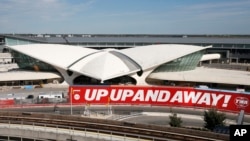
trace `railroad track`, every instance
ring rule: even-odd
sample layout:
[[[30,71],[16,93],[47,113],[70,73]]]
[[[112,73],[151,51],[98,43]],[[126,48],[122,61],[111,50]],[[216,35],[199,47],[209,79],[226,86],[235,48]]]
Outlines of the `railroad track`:
[[[0,122],[4,123],[13,124],[18,124],[38,126],[43,126],[59,128],[69,129],[93,132],[103,133],[115,135],[119,136],[123,136],[148,140],[161,141],[165,141],[170,139],[177,140],[194,141],[192,140],[199,141],[208,141],[229,140],[229,135],[220,134],[211,132],[179,128],[158,126],[154,125],[137,124],[128,122],[115,121],[102,119],[97,119],[75,116],[56,115],[50,114],[31,113],[21,112],[0,112]]]

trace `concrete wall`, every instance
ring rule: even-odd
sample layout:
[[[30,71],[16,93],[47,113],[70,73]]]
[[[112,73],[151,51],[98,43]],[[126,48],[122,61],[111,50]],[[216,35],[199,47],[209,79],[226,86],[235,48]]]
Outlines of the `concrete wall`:
[[[83,129],[81,130],[83,131],[75,130],[69,127],[65,127],[65,129],[59,128],[46,127],[45,125],[37,126],[30,125],[10,124],[1,123],[0,126],[0,136],[18,137],[23,138],[34,139],[34,141],[39,139],[40,140],[45,140],[49,139],[59,141],[103,141],[107,140],[107,141],[111,140],[115,140],[120,141],[118,140],[124,141],[128,140],[133,141],[133,140],[137,141],[139,139],[137,138],[130,138],[125,136],[116,136],[111,134],[107,134],[99,133],[98,131],[94,132],[90,132]]]

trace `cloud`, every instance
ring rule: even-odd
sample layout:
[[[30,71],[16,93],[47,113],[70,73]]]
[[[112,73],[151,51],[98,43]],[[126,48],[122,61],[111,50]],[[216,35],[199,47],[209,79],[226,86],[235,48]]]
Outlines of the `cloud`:
[[[94,1],[85,1],[78,3],[69,3],[68,1],[58,0],[2,0],[1,3],[0,16],[6,21],[10,21],[10,22],[14,21],[17,22],[18,20],[23,21],[22,19],[24,19],[30,22],[32,22],[32,20],[45,21],[50,21],[63,20],[69,18],[74,15],[89,8]]]
[[[23,33],[28,32],[41,32],[39,33],[48,32],[52,33],[54,28],[62,29],[65,28],[65,24],[75,20],[74,18],[89,10],[95,2],[94,0],[73,0],[75,1],[67,0],[1,0],[0,17],[1,17],[0,24],[1,30],[0,28],[0,33],[4,33],[21,32]]]
[[[66,32],[71,33],[142,33],[151,33],[155,34],[160,33],[173,33],[190,32],[192,33],[199,28],[201,32],[212,31],[221,32],[216,29],[222,29],[230,31],[233,29],[239,32],[242,31],[249,32],[245,29],[247,24],[250,24],[250,0],[240,0],[236,1],[228,0],[219,1],[215,0],[207,1],[185,1],[181,2],[171,1],[162,1],[158,2],[146,1],[143,3],[139,1],[129,0],[125,1],[107,0],[25,0],[1,0],[0,17],[1,17],[0,24],[0,33],[7,32],[20,32],[25,33],[29,32],[34,33],[53,33],[58,32],[62,33]]]
[[[230,18],[240,16],[248,15],[250,14],[249,9],[250,1],[243,0],[245,1],[228,1],[224,2],[216,1],[218,2],[213,1],[209,3],[202,3],[190,5],[186,7],[182,7],[183,9],[183,14],[185,11],[185,13],[193,16],[198,19],[203,20],[218,20],[222,18]]]

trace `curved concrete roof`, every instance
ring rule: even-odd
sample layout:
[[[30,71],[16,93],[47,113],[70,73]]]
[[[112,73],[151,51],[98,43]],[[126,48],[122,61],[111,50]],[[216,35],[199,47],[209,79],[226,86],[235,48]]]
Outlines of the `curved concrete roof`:
[[[209,54],[203,55],[200,61],[204,61],[208,60],[219,59],[221,58],[221,55],[217,53],[213,53],[215,54]]]
[[[66,69],[73,63],[78,60],[82,58],[82,57],[95,52],[98,50],[88,48],[84,48],[77,46],[66,45],[56,44],[26,44],[28,45],[24,45],[8,46],[8,47],[16,51],[27,55],[47,63],[61,68]]]
[[[0,81],[13,81],[30,80],[35,80],[50,79],[54,79],[61,78],[61,76],[59,74],[51,72],[41,72],[25,71],[11,71],[9,72],[4,72],[0,73]]]
[[[138,71],[156,67],[162,64],[173,60],[191,53],[199,51],[205,49],[205,47],[196,46],[190,45],[176,45],[172,44],[156,45],[143,46],[132,48],[120,50],[111,49],[99,50],[92,49],[84,47],[74,46],[69,45],[47,44],[31,44],[27,45],[8,46],[12,49],[37,59],[52,65],[58,67],[62,68],[66,70],[68,69],[100,80],[104,80],[133,73]]]
[[[129,58],[125,55],[114,50],[102,50],[89,55],[84,57],[80,60],[68,68],[71,70],[100,80],[105,80],[119,76],[128,74],[139,71],[141,70],[140,66],[135,62],[131,59]]]
[[[162,45],[157,45],[141,46],[133,48],[126,49],[120,50],[118,51],[125,54],[131,58],[135,61],[141,66],[143,70],[146,69],[158,66],[164,63],[168,62],[186,55],[195,52],[206,49],[206,47],[197,46],[191,45],[186,45],[168,44],[160,44]]]
[[[199,82],[216,83],[225,84],[244,85],[250,85],[250,72],[248,71],[227,70],[223,69],[216,69],[200,67],[197,67],[195,70],[178,72],[165,72],[151,73],[149,77],[150,78],[164,80],[180,81]]]

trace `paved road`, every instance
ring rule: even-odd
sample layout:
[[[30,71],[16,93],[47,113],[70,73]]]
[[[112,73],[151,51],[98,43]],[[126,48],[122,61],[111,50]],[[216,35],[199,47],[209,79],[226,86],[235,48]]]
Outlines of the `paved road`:
[[[88,108],[91,114],[90,117],[97,118],[109,119],[125,121],[134,123],[153,124],[165,126],[169,126],[169,116],[172,112],[169,112],[169,107],[156,107],[134,106],[112,106],[113,115],[107,115],[108,111],[108,107],[106,106],[90,106]],[[175,108],[171,108],[176,114],[177,112],[177,116],[181,118],[183,122],[182,124],[183,126],[194,127],[203,127],[204,123],[203,118],[203,114],[204,110],[198,109]],[[13,111],[34,112],[38,112],[54,114],[58,114],[58,112],[54,112],[54,107],[52,104],[51,106],[45,107],[26,108],[0,109],[0,111]],[[70,115],[71,111],[71,109],[69,105],[68,106],[64,105],[56,105],[60,108],[58,108],[59,112],[60,113],[66,115]],[[237,114],[227,113],[226,114],[227,118],[226,123],[228,125],[232,124],[236,124]],[[72,107],[73,114],[76,115],[83,115],[85,106],[84,105],[82,106],[78,106]],[[250,116],[248,115],[249,116],[245,116],[244,123],[245,124],[250,124]],[[131,116],[131,115],[135,115],[136,116]]]
[[[170,123],[169,115],[170,117],[171,113],[152,113],[148,112],[143,114],[139,116],[130,117],[122,119],[122,121],[125,121],[135,123],[149,124],[153,124],[163,126],[169,126],[169,121]],[[180,117],[182,121],[181,125],[185,127],[203,127],[205,123],[203,119],[203,116],[194,115],[178,114],[177,113],[177,117]],[[235,124],[235,120],[232,120],[228,119],[224,122],[226,122],[226,125]]]
[[[49,92],[58,91],[62,91],[67,92],[68,90],[68,88],[67,87],[64,87],[60,88],[43,88],[27,89],[8,89],[0,90],[0,95],[8,94],[10,93],[21,94],[25,93],[23,94],[29,94],[33,93],[36,94],[44,92]]]
[[[43,88],[27,89],[4,89],[0,90],[0,98],[5,98],[18,97],[22,97],[27,98],[28,96],[29,95],[33,95],[35,99],[39,94],[58,94],[62,93],[66,96],[68,92],[68,88],[64,87],[65,88]],[[11,95],[13,96],[8,96]]]

